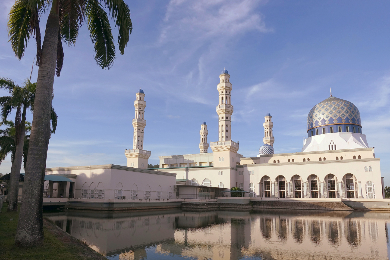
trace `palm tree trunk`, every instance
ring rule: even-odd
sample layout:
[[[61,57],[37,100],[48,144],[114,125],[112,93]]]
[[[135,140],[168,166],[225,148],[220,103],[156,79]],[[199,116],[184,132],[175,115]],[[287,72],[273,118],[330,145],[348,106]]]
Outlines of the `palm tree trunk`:
[[[33,119],[29,147],[25,178],[22,197],[22,205],[19,215],[19,219],[15,241],[18,246],[35,246],[42,243],[43,239],[43,218],[42,214],[43,194],[43,188],[48,146],[50,137],[50,124],[53,88],[56,64],[59,23],[58,0],[53,0],[51,11],[48,17],[42,49],[42,54],[38,74],[36,93],[34,105]]]
[[[18,106],[15,118],[15,131],[16,129],[15,136],[15,153],[12,164],[10,176],[10,181],[9,185],[10,187],[8,197],[8,211],[17,211],[18,196],[19,184],[20,172],[22,161],[23,155],[23,151],[25,132],[25,120],[26,108],[24,105],[23,111],[23,115],[21,115],[21,108],[22,107]],[[24,116],[24,121],[23,119]]]

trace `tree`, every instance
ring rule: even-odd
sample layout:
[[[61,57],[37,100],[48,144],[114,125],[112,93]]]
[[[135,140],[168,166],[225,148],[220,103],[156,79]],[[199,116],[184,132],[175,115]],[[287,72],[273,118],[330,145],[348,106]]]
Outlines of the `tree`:
[[[387,186],[386,185],[384,189],[385,193],[385,198],[390,198],[390,187]]]
[[[231,197],[243,197],[244,193],[244,192],[241,188],[237,187],[233,187],[230,189],[231,193]]]
[[[55,73],[59,76],[62,67],[64,54],[63,55],[62,40],[69,45],[75,44],[79,29],[86,18],[95,51],[95,61],[103,68],[109,68],[112,64],[115,57],[115,47],[107,14],[103,8],[103,4],[108,10],[119,30],[118,39],[119,51],[123,54],[128,41],[132,28],[129,9],[123,0],[17,0],[11,9],[8,23],[9,35],[13,50],[19,59],[22,57],[28,40],[31,34],[35,36],[37,47],[37,61],[39,68],[30,142],[23,195],[23,201],[20,213],[15,242],[21,246],[33,246],[41,243],[43,239],[43,228],[42,209],[44,176],[46,165],[47,152],[50,136],[50,128],[49,123]],[[47,21],[43,44],[42,46],[39,23],[39,15],[50,7],[50,11]]]
[[[16,112],[14,126],[15,132],[7,137],[13,137],[14,142],[4,140],[4,148],[7,149],[13,148],[12,164],[10,177],[8,201],[8,211],[17,211],[18,189],[19,184],[18,179],[22,163],[25,132],[26,113],[28,108],[31,107],[34,102],[36,84],[32,83],[28,80],[23,88],[16,85],[13,81],[4,78],[0,78],[0,88],[6,88],[11,94],[11,96],[6,96],[0,97],[0,104],[2,108],[1,114],[4,122],[12,110],[16,108]],[[2,137],[6,140],[6,135]]]
[[[8,211],[17,211],[19,177],[22,161],[24,158],[24,167],[26,166],[28,146],[29,146],[29,135],[25,134],[31,130],[31,124],[26,121],[26,117],[27,109],[33,109],[35,96],[36,84],[26,80],[24,87],[19,87],[11,80],[3,78],[0,78],[0,88],[4,88],[8,90],[11,95],[0,97],[1,113],[2,119],[4,124],[10,127],[1,131],[0,144],[0,161],[3,161],[6,155],[10,152],[13,152],[11,157],[12,163],[9,186],[8,205]],[[52,131],[54,134],[57,124],[57,116],[53,108],[51,113]],[[11,111],[16,108],[15,122],[7,121],[7,118],[11,112]]]

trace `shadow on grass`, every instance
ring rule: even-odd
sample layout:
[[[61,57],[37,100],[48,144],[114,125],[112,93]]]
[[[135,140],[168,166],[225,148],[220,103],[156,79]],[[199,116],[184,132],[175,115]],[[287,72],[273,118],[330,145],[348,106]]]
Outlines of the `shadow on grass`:
[[[43,259],[65,259],[70,260],[75,259],[107,259],[91,249],[80,241],[67,234],[45,219],[44,220],[44,240],[41,246],[30,248],[22,248],[15,246],[14,241],[17,227],[18,217],[18,212],[7,212],[6,203],[4,203],[0,217],[0,259],[3,260]]]

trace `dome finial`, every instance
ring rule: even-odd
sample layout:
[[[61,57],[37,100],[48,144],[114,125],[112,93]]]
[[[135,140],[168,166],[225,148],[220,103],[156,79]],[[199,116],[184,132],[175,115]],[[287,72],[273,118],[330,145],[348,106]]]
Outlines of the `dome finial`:
[[[330,90],[330,97],[332,97],[331,87]]]

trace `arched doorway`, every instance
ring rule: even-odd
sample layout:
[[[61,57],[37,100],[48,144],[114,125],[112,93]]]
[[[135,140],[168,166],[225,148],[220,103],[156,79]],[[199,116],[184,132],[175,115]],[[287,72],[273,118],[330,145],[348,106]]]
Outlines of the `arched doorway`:
[[[259,186],[260,196],[263,197],[267,198],[271,197],[271,184],[270,177],[268,176],[263,176],[260,181]]]
[[[317,175],[313,174],[308,177],[308,181],[310,193],[310,197],[313,198],[319,198],[319,181]]]
[[[294,192],[293,194],[294,198],[301,198],[303,197],[302,192],[302,180],[300,176],[298,175],[294,175],[291,179],[292,184],[293,186],[292,188]]]
[[[345,196],[348,198],[356,198],[357,196],[356,197],[357,190],[356,179],[354,175],[350,173],[349,173],[345,175],[344,174],[343,180],[345,184]]]
[[[277,185],[278,193],[277,192],[279,198],[286,198],[286,180],[284,176],[280,175],[278,176],[277,176],[275,180],[276,180]]]
[[[337,196],[337,187],[336,182],[337,184],[337,178],[333,174],[329,174],[325,177],[326,189],[326,194],[328,198],[336,198]]]

